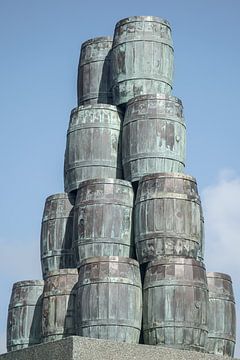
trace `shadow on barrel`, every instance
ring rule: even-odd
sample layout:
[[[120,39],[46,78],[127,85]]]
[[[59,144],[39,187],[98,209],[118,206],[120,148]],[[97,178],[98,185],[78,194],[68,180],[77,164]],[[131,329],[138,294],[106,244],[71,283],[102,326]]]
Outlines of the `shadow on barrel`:
[[[104,104],[112,104],[113,102],[111,92],[111,82],[112,84],[111,77],[111,50],[110,50],[104,61],[102,69],[102,73],[101,78],[99,85],[99,89],[98,94],[97,103]]]
[[[67,337],[72,335],[76,335],[76,310],[75,303],[77,288],[77,282],[72,289],[72,290],[69,296],[68,305],[66,312],[64,323],[63,337]]]
[[[73,245],[73,221],[74,209],[73,207],[69,214],[66,224],[64,236],[62,244],[60,259],[59,266],[60,269],[71,268],[75,268],[75,261]]]
[[[30,329],[29,338],[29,346],[30,346],[41,343],[42,341],[42,309],[43,299],[43,295],[41,295],[38,299],[35,307],[32,321]]]

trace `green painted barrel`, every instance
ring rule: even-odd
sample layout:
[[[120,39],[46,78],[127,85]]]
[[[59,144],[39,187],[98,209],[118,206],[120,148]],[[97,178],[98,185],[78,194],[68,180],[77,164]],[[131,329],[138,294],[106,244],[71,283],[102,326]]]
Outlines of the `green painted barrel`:
[[[149,16],[135,16],[121,20],[116,24],[113,41],[112,56],[112,78],[113,88],[112,86],[114,104],[119,105],[128,103],[127,101],[139,95],[154,94],[159,93],[170,94],[172,87],[174,53],[173,49],[170,24],[167,21],[157,17]]]
[[[138,343],[141,329],[142,311],[142,289],[140,276],[139,265],[137,261],[124,257],[96,257],[84,260],[80,265],[77,295],[76,303],[77,307],[77,334],[86,337],[104,339],[130,343]]]
[[[125,179],[133,182],[139,180],[142,176],[159,172],[183,172],[185,165],[186,130],[183,113],[182,101],[175,97],[158,94],[154,95],[139,96],[129,101],[127,105],[123,126],[122,147],[122,160]]]
[[[193,258],[197,258],[201,246],[202,236],[201,211],[201,204],[196,181],[192,176],[176,173],[160,173],[143,177],[140,181],[137,192],[134,209],[134,224],[136,249],[138,261],[142,264],[154,260],[163,256],[184,256]]]
[[[211,272],[207,273],[207,277],[209,292],[209,321],[208,325],[209,329],[207,349],[209,353],[220,355],[234,357],[234,352],[236,340],[236,313],[234,296],[231,278],[229,275],[221,273]]]
[[[43,214],[41,230],[41,261],[43,277],[45,279],[49,272],[56,271],[59,269],[70,268],[75,268],[75,257],[72,245],[73,237],[73,206],[70,201],[68,195],[64,192],[59,194],[51,195],[46,200]]]
[[[205,267],[202,263],[193,259],[189,259],[181,257],[171,257],[171,258],[159,260],[149,263],[146,272],[143,288],[143,325],[144,343],[151,345],[159,345],[188,350],[206,351],[206,345],[208,329],[208,293]]]
[[[100,104],[95,105],[86,105],[78,107],[72,111],[67,136],[67,141],[65,154],[64,171],[64,177],[65,191],[68,193],[77,189],[81,181],[96,178],[122,178],[121,151],[121,125],[122,113],[114,105]]]
[[[118,256],[131,257],[133,251],[132,234],[132,219],[133,197],[133,192],[131,183],[123,180],[113,179],[96,179],[84,181],[80,183],[77,194],[74,213],[74,242],[75,252],[77,256],[77,267],[86,258],[98,256]]]
[[[112,104],[112,95],[110,87],[110,68],[111,62],[110,51],[112,47],[112,37],[96,37],[98,38],[90,39],[82,44],[81,49],[78,70],[78,82],[77,86],[78,98],[78,105],[104,103]]]
[[[58,340],[68,336],[75,335],[75,309],[76,285],[78,278],[78,273],[77,269],[60,269],[60,270],[50,273],[49,274],[45,281],[44,287],[43,298],[42,324],[43,342],[46,342]]]
[[[42,333],[41,330],[42,301],[43,286],[44,282],[40,280],[27,280],[14,283],[11,295],[8,312],[7,327],[7,351],[18,350],[41,342]]]

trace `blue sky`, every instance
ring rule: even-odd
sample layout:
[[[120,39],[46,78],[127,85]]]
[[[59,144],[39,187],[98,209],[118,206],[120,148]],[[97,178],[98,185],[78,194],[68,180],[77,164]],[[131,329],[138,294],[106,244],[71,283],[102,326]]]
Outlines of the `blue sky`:
[[[89,38],[113,34],[115,23],[122,18],[134,15],[153,15],[168,19],[172,27],[175,52],[175,70],[173,94],[183,100],[187,129],[187,150],[186,173],[196,176],[203,201],[206,230],[206,263],[208,271],[222,271],[232,275],[237,303],[238,319],[240,315],[240,268],[239,264],[240,222],[240,166],[239,155],[240,117],[238,107],[240,103],[239,85],[240,81],[240,25],[239,20],[240,0],[150,0],[141,2],[136,0],[116,2],[111,1],[43,0],[0,0],[0,42],[1,46],[0,79],[1,118],[0,145],[1,174],[0,241],[1,246],[0,261],[0,285],[1,289],[0,312],[0,352],[4,351],[5,333],[7,310],[12,283],[16,281],[31,278],[40,278],[39,243],[40,225],[45,198],[49,195],[63,191],[63,159],[70,111],[77,103],[76,90],[77,68],[81,43]],[[235,355],[240,356],[239,339]]]

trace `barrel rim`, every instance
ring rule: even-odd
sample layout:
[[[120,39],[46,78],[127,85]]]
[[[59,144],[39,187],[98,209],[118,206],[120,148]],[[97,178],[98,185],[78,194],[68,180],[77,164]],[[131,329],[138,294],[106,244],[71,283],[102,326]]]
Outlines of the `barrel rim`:
[[[46,198],[45,202],[46,202],[57,199],[69,199],[69,194],[65,192],[61,192],[63,193],[58,193],[50,195]]]
[[[172,264],[179,265],[190,265],[197,266],[204,269],[205,271],[205,264],[201,261],[197,260],[194,258],[187,257],[181,256],[169,256],[167,257],[163,257],[152,261],[147,265],[147,269],[149,269],[152,267],[159,265],[168,265]]]
[[[180,104],[183,108],[183,105],[181,99],[175,96],[161,93],[157,93],[155,94],[151,94],[139,95],[128,100],[126,107],[128,107],[132,104],[139,101],[150,100],[155,100],[153,99],[160,100],[166,100],[174,102]]]
[[[96,103],[98,104],[93,104],[81,105],[76,107],[71,110],[71,112],[70,116],[72,117],[74,113],[78,113],[78,112],[86,110],[99,109],[107,109],[113,111],[117,113],[123,114],[123,111],[120,109],[115,105],[108,104],[104,104]]]
[[[77,268],[63,268],[65,269],[60,269],[52,271],[47,272],[47,273],[44,277],[45,280],[51,277],[59,276],[64,275],[78,275],[78,271]]]
[[[79,269],[84,266],[88,264],[94,263],[98,262],[97,263],[105,262],[112,263],[116,262],[119,263],[126,263],[134,265],[138,267],[139,267],[139,262],[136,260],[131,258],[118,256],[94,256],[96,257],[91,257],[84,260],[80,263],[79,268]]]
[[[109,35],[105,35],[107,36],[100,36],[88,39],[89,40],[84,41],[81,45],[81,50],[87,46],[93,44],[93,43],[106,42],[111,42],[112,44],[113,40],[113,37]]]
[[[171,26],[169,21],[163,18],[155,16],[147,15],[140,15],[138,16],[132,16],[124,18],[118,21],[115,26],[115,30],[119,27],[125,24],[133,22],[141,22],[145,21],[150,22],[155,22],[163,24],[170,28],[171,31]]]
[[[216,278],[230,281],[232,284],[232,280],[230,275],[225,273],[217,272],[207,272],[207,279],[214,278],[212,279]]]
[[[158,173],[154,173],[146,175],[140,178],[139,183],[139,185],[145,181],[156,179],[165,178],[176,178],[188,180],[197,184],[196,178],[190,175],[189,175],[182,173],[160,172]]]
[[[19,287],[17,288],[28,286],[43,286],[44,284],[44,280],[36,279],[38,280],[26,280],[18,281],[14,283],[13,284],[13,288]]]
[[[78,186],[77,191],[82,188],[92,184],[105,184],[120,185],[125,186],[131,189],[133,189],[132,187],[132,183],[129,181],[123,179],[107,178],[92,178],[94,179],[89,179],[81,181]]]

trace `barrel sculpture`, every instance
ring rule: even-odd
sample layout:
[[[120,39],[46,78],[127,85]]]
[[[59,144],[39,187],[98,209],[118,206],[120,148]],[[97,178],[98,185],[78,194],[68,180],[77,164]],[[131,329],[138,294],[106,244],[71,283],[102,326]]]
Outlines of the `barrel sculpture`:
[[[81,261],[87,258],[97,256],[121,256],[130,257],[133,253],[133,248],[131,232],[132,232],[132,222],[133,192],[131,183],[123,180],[113,179],[97,179],[93,180],[88,180],[80,183],[76,199],[74,215],[74,242],[75,252],[77,259],[77,266],[80,266]]]
[[[125,179],[133,182],[138,180],[145,175],[161,172],[183,172],[185,165],[185,157],[186,129],[183,114],[182,101],[175,97],[159,94],[154,95],[149,95],[139,96],[131,100],[127,104],[123,125],[122,158],[124,174]]]
[[[135,238],[137,257],[140,263],[145,263],[163,256],[172,256],[176,255],[197,258],[202,238],[201,209],[201,204],[195,178],[184,174],[160,173],[143,177],[140,181],[136,196],[134,212],[134,218]]]
[[[112,97],[110,85],[111,85],[110,74],[111,59],[110,52],[112,45],[112,37],[96,37],[98,38],[91,39],[83,43],[81,47],[80,57],[78,71],[78,83],[77,87],[78,95],[78,105],[94,104],[99,103],[105,103],[112,104]]]
[[[57,271],[56,271],[49,274],[45,281],[43,296],[42,324],[43,342],[55,341],[71,335],[75,335],[75,309],[76,285],[78,278],[78,274],[77,269],[62,269]]]
[[[78,189],[79,183],[84,180],[96,178],[122,178],[121,151],[121,122],[122,114],[115,106],[103,104],[80,106],[72,111],[67,137],[67,141],[65,154],[64,173],[65,192],[70,192]]]
[[[162,345],[181,349],[202,351],[206,351],[206,344],[208,329],[208,293],[205,267],[202,263],[193,259],[189,259],[181,257],[172,257],[167,259],[159,260],[149,263],[144,280],[143,293],[143,327],[144,343],[152,345]]]
[[[46,278],[49,272],[56,271],[59,269],[70,268],[75,268],[75,258],[72,246],[73,234],[73,206],[70,201],[68,195],[64,193],[49,196],[46,200],[43,214],[41,232],[41,259],[43,278]]]
[[[21,349],[41,342],[41,325],[42,303],[42,295],[44,282],[40,280],[28,280],[17,282],[13,285],[11,297],[9,306],[7,324],[7,351],[11,351]]]
[[[139,95],[162,93],[169,94],[172,88],[173,68],[173,49],[170,25],[166,20],[151,16],[135,16],[121,20],[116,24],[113,41],[112,56],[112,76],[113,88],[112,86],[114,104],[119,105],[125,105],[127,101]]]
[[[85,337],[106,339],[131,343],[138,343],[141,329],[142,311],[142,290],[140,276],[139,265],[135,260],[124,257],[95,257],[83,261],[80,265],[77,298],[76,302],[77,304],[77,334]]]
[[[209,353],[233,357],[236,340],[236,322],[235,303],[232,285],[231,277],[226,274],[214,272],[207,273],[207,277],[209,292],[209,321],[208,325],[209,329],[207,349]]]

